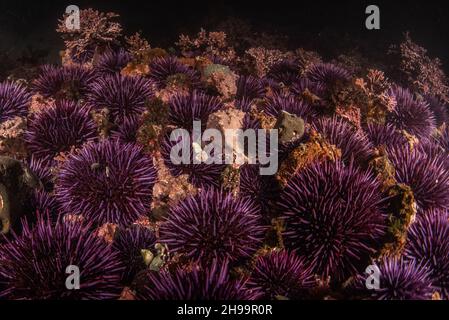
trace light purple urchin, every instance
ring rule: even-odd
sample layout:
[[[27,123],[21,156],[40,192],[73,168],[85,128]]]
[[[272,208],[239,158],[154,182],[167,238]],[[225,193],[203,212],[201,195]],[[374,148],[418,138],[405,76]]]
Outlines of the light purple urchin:
[[[145,227],[135,224],[127,228],[118,228],[114,235],[113,244],[113,248],[119,252],[119,258],[126,267],[123,273],[122,280],[124,284],[130,284],[138,272],[146,268],[146,266],[142,254],[142,250],[148,250],[155,254],[157,253],[154,247],[156,240],[154,232]]]
[[[303,260],[296,255],[296,253],[283,250],[276,250],[262,256],[259,256],[256,261],[247,285],[250,288],[259,288],[263,293],[263,299],[278,299],[282,298],[293,299],[298,299],[305,298],[308,292],[315,284],[315,278],[311,271],[310,267],[306,266]]]
[[[147,103],[154,96],[150,82],[145,78],[137,76],[124,76],[120,74],[105,76],[98,79],[90,87],[91,92],[88,96],[88,105],[92,108],[99,110],[105,108],[109,110],[112,122],[119,124],[128,119],[138,118],[146,109]]]
[[[445,161],[440,157],[430,157],[420,148],[411,149],[406,147],[391,149],[389,152],[389,158],[395,169],[395,177],[398,182],[410,186],[412,190],[419,209],[425,211],[431,209],[449,209],[449,170]]]
[[[354,289],[364,297],[376,300],[431,300],[434,289],[429,274],[425,266],[419,264],[414,261],[409,261],[404,259],[392,258],[384,258],[377,266],[379,272],[379,288],[367,289],[366,285],[366,281],[369,275],[365,273],[358,275],[355,280]]]
[[[150,72],[148,76],[151,81],[158,89],[162,89],[171,84],[175,84],[180,81],[182,85],[186,85],[192,89],[201,88],[201,83],[200,74],[195,70],[183,64],[175,57],[159,57],[161,58],[156,58],[149,64]]]
[[[194,265],[191,270],[186,270],[178,268],[172,272],[164,270],[158,272],[148,271],[143,288],[137,291],[137,298],[140,300],[181,300],[198,301],[251,300],[255,300],[260,297],[261,293],[257,288],[251,290],[245,286],[247,279],[235,279],[231,278],[227,262],[219,261],[214,260],[210,265],[201,267]]]
[[[352,163],[347,166],[341,162],[332,162],[316,163],[306,168],[291,178],[281,195],[278,204],[285,225],[284,238],[287,248],[294,250],[306,263],[311,265],[314,272],[325,278],[330,276],[332,281],[343,281],[366,265],[370,255],[375,252],[377,245],[381,242],[386,230],[386,217],[383,211],[383,200],[379,181],[368,171],[363,171],[355,167]]]
[[[314,118],[316,115],[316,113],[312,107],[308,103],[303,100],[299,99],[295,95],[275,94],[274,95],[266,99],[262,107],[265,113],[270,116],[277,117],[282,110],[302,118],[307,121]]]
[[[78,65],[62,67],[57,67],[50,65],[45,65],[41,68],[41,72],[38,78],[34,80],[33,85],[34,91],[46,98],[52,98],[59,99],[63,98],[73,100],[78,100],[85,97],[89,92],[91,84],[96,80],[97,76],[92,69],[88,69]]]
[[[342,154],[341,156],[344,162],[350,162],[352,158],[353,158],[357,164],[366,165],[372,157],[372,145],[363,131],[355,128],[345,121],[334,116],[333,118],[327,118],[319,119],[312,124],[313,128],[323,135],[324,138],[330,143],[334,145],[341,150]]]
[[[430,95],[425,95],[424,98],[425,102],[427,102],[431,111],[433,112],[435,120],[436,125],[439,126],[445,123],[449,124],[448,119],[449,121],[448,108],[447,104],[442,101],[438,98],[434,96]]]
[[[405,255],[410,259],[414,260],[418,263],[426,266],[434,285],[442,295],[444,299],[449,299],[449,215],[446,211],[434,210],[419,215],[417,220],[411,227],[408,232],[405,250]]]
[[[176,141],[171,141],[170,138],[171,132],[169,132],[163,136],[160,147],[160,151],[165,164],[173,176],[177,177],[183,174],[188,174],[188,181],[196,187],[202,188],[219,187],[221,183],[223,172],[227,165],[222,162],[218,163],[212,163],[208,164],[203,162],[199,163],[193,163],[194,152],[190,145],[185,147],[190,148],[188,163],[181,163],[177,164],[172,161],[171,153],[174,146],[182,142],[182,138],[180,135]],[[182,150],[177,154],[181,158],[182,156]]]
[[[152,192],[156,179],[156,171],[154,167],[152,158],[142,152],[141,148],[133,144],[125,144],[116,140],[104,140],[97,143],[86,144],[80,151],[73,154],[63,163],[58,173],[55,189],[57,198],[64,212],[74,214],[82,214],[87,220],[99,225],[109,222],[121,225],[127,225],[133,222],[150,211],[152,198]]]
[[[193,92],[187,95],[183,93],[178,93],[172,96],[169,102],[169,108],[168,119],[169,123],[178,127],[191,130],[193,126],[193,121],[201,121],[201,127],[205,129],[209,115],[223,108],[223,103],[218,97],[210,96],[195,90]]]
[[[51,162],[53,158],[61,153],[68,152],[73,148],[79,148],[86,142],[91,141],[97,137],[97,128],[89,113],[89,109],[85,106],[80,105],[76,102],[68,100],[57,100],[53,105],[39,112],[32,114],[29,119],[28,127],[25,133],[24,140],[26,141],[28,150],[32,153],[34,158],[41,159],[47,162]]]
[[[123,49],[113,50],[108,51],[101,55],[96,63],[95,62],[94,68],[95,72],[101,76],[110,75],[117,74],[115,73],[120,73],[123,68],[130,62],[132,58],[131,54]]]
[[[393,125],[400,130],[405,130],[409,133],[421,138],[429,138],[435,128],[435,117],[427,102],[416,99],[412,93],[407,89],[399,87],[394,87],[389,93],[396,99],[397,103],[395,108],[387,117],[387,122]]]
[[[407,140],[404,135],[401,134],[393,125],[389,124],[384,125],[382,124],[370,123],[364,130],[368,139],[374,147],[384,146],[388,149],[392,147],[402,146],[406,146],[408,144]]]
[[[214,190],[203,190],[199,194],[189,197],[170,209],[167,219],[160,227],[160,241],[168,246],[169,250],[174,253],[179,253],[194,261],[210,262],[214,259],[235,261],[241,259],[247,259],[261,246],[264,235],[265,228],[262,224],[259,207],[249,198],[234,198],[232,194]]]
[[[22,85],[13,83],[13,82],[6,81],[0,83],[0,123],[12,119],[17,116],[22,117],[26,116],[28,114],[28,110],[31,103],[31,95]]]
[[[64,223],[61,219],[54,223],[40,215],[33,226],[24,223],[21,235],[16,235],[11,239],[7,239],[0,252],[0,296],[7,299],[59,299],[93,300],[100,299],[117,299],[122,289],[120,282],[121,275],[124,267],[118,258],[118,253],[100,237],[96,237],[88,228],[79,223]],[[75,271],[66,268],[70,266],[78,266],[81,277],[79,289],[69,290],[66,286],[66,278]]]

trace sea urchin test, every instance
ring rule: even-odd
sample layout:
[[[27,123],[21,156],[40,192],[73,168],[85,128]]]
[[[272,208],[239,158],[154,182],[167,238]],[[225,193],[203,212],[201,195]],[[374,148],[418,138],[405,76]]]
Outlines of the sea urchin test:
[[[267,149],[267,130],[261,129],[256,130],[252,129],[224,129],[224,138],[221,131],[211,128],[201,131],[201,121],[193,121],[193,126],[192,137],[188,130],[184,129],[176,129],[171,132],[170,140],[177,143],[172,148],[170,152],[170,159],[173,164],[199,164],[203,163],[208,164],[231,164],[242,165],[246,163],[251,164],[260,164],[260,175],[272,175],[276,173],[278,168],[278,130],[274,129],[268,130],[269,138],[269,146]],[[247,142],[247,148],[245,148],[245,138]]]

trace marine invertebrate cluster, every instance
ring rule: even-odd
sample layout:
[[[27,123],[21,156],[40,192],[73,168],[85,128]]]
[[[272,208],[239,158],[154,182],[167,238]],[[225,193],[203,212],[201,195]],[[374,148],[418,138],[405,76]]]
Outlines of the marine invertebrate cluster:
[[[80,11],[81,29],[71,30],[61,19],[58,29],[67,45],[61,56],[61,65],[43,65],[35,78],[32,71],[25,79],[0,82],[0,227],[2,235],[0,242],[0,297],[8,299],[161,299],[232,300],[243,299],[422,299],[449,298],[449,217],[449,141],[448,86],[439,61],[428,57],[425,50],[408,40],[398,48],[399,62],[387,69],[358,53],[329,60],[302,48],[291,50],[274,42],[264,47],[266,35],[245,31],[259,39],[241,39],[242,35],[201,30],[196,36],[181,35],[174,47],[156,49],[139,33],[123,38],[117,14],[86,9]],[[380,290],[366,290],[364,269],[373,263],[381,270]],[[79,290],[66,289],[67,266],[79,266],[82,282]],[[277,129],[278,141],[264,143],[259,136],[270,135]],[[202,121],[200,142],[193,135],[196,121]],[[241,141],[236,130],[253,130]],[[240,157],[256,163],[233,161]]]

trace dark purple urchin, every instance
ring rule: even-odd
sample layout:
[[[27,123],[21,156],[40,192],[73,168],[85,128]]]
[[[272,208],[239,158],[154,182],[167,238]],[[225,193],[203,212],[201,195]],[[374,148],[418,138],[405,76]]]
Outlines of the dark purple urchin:
[[[429,105],[430,110],[433,112],[435,120],[437,126],[439,126],[445,123],[449,124],[448,119],[449,121],[448,109],[447,105],[442,101],[436,97],[431,95],[427,95],[423,97],[425,98],[424,99]]]
[[[153,272],[148,272],[145,280],[146,284],[137,293],[138,300],[178,300],[201,301],[254,300],[260,297],[260,292],[257,288],[253,289],[248,289],[245,285],[246,279],[232,279],[230,275],[227,262],[219,261],[214,261],[207,267],[193,266],[191,271],[178,268],[172,272],[167,271]]]
[[[322,83],[314,82],[313,82],[306,78],[301,78],[300,80],[294,83],[291,87],[291,92],[297,96],[298,96],[304,99],[304,98],[308,97],[310,99],[314,97],[312,96],[316,96],[316,98],[323,98],[325,95],[325,87]]]
[[[350,162],[352,157],[356,162],[357,164],[366,165],[371,158],[372,154],[372,145],[362,130],[358,130],[350,125],[350,124],[341,119],[335,118],[327,118],[319,119],[313,123],[313,128],[323,135],[324,138],[330,143],[334,145],[341,150],[343,162]]]
[[[202,129],[206,126],[209,115],[223,108],[223,103],[218,97],[210,96],[195,90],[191,93],[187,95],[183,93],[178,93],[172,96],[169,102],[169,107],[168,120],[170,124],[190,130],[193,126],[193,121],[201,121]]]
[[[236,107],[246,112],[250,111],[251,103],[256,99],[260,99],[264,97],[266,90],[263,81],[255,77],[251,76],[240,76],[237,83],[236,100]]]
[[[380,189],[380,185],[376,178],[369,172],[358,169],[351,164],[346,167],[341,161],[333,162],[316,163],[293,176],[282,193],[278,204],[279,208],[283,213],[282,217],[285,223],[284,238],[287,248],[294,249],[300,257],[304,258],[306,263],[311,265],[314,272],[323,277],[330,276],[332,281],[343,281],[366,265],[369,255],[373,253],[380,242],[386,230],[386,219],[382,207],[383,200]]]
[[[160,241],[168,245],[169,250],[174,253],[179,253],[194,261],[210,262],[214,259],[235,261],[248,258],[261,246],[265,229],[262,223],[259,207],[249,198],[234,198],[232,194],[214,190],[203,190],[199,194],[187,198],[174,207],[170,208],[167,220],[160,226]]]
[[[162,89],[171,84],[175,84],[178,82],[184,86],[187,85],[188,87],[193,89],[202,87],[201,86],[200,74],[195,70],[183,64],[175,57],[160,57],[162,58],[157,58],[152,61],[149,66],[150,72],[148,76],[151,81],[158,89]]]
[[[64,212],[74,214],[82,214],[87,220],[99,225],[109,222],[124,225],[130,224],[150,211],[153,187],[156,180],[156,171],[153,165],[152,158],[142,152],[141,148],[133,144],[124,144],[116,140],[104,140],[97,143],[86,144],[79,152],[71,155],[62,165],[59,171],[55,188],[57,198]]]
[[[260,175],[260,166],[255,164],[246,164],[240,167],[239,196],[249,198],[256,202],[260,207],[263,215],[268,214],[271,206],[272,206],[280,190],[279,185],[273,175]]]
[[[397,130],[393,125],[389,124],[384,125],[382,124],[370,123],[364,130],[368,139],[374,147],[384,146],[388,148],[400,146],[406,146],[408,142],[404,135],[397,131]]]
[[[38,78],[33,83],[34,90],[46,98],[64,98],[73,100],[77,100],[84,97],[88,94],[90,85],[95,81],[97,76],[94,71],[77,65],[64,67],[57,67],[50,65],[46,65],[41,68],[41,72]]]
[[[345,69],[334,64],[328,63],[321,63],[312,66],[307,72],[306,75],[307,79],[311,81],[328,89],[339,83],[345,83],[350,81],[352,77],[350,73]]]
[[[40,216],[33,228],[25,222],[21,235],[6,240],[0,252],[0,296],[7,299],[114,299],[118,298],[122,289],[120,279],[124,267],[118,258],[118,254],[102,239],[93,235],[87,227],[83,227],[80,223],[65,223],[60,220],[55,224]],[[67,278],[72,285],[69,277],[74,271],[66,271],[68,266],[78,266],[80,274],[80,288],[76,290],[67,290],[66,283]]]
[[[44,190],[46,191],[50,191],[53,189],[54,181],[54,177],[52,173],[52,167],[53,163],[49,163],[43,159],[37,158],[32,156],[28,164],[30,170],[32,174],[36,176],[40,181]]]
[[[446,164],[441,157],[430,157],[417,147],[411,151],[406,147],[402,148],[397,148],[389,150],[389,158],[395,168],[395,177],[398,182],[410,186],[412,190],[419,209],[425,211],[431,209],[449,209],[449,171]]]
[[[400,130],[405,130],[409,133],[421,138],[429,138],[435,128],[435,118],[433,113],[426,102],[417,100],[409,90],[400,87],[391,88],[390,95],[396,98],[397,104],[395,108],[387,117],[387,122],[393,125]]]
[[[182,138],[180,137],[175,141],[170,141],[170,136],[171,132],[168,132],[162,139],[160,151],[165,164],[173,176],[177,177],[183,174],[188,174],[188,181],[196,187],[202,188],[209,187],[219,187],[221,183],[221,179],[223,172],[226,167],[226,164],[215,164],[213,163],[209,164],[204,163],[193,164],[193,156],[194,152],[189,144],[190,150],[189,163],[185,163],[175,164],[171,158],[171,152],[173,147],[177,144],[182,142]],[[179,157],[182,156],[181,152],[178,152]]]
[[[100,76],[111,75],[118,73],[120,73],[123,68],[130,62],[132,58],[131,54],[123,49],[118,50],[114,51],[111,50],[106,52],[101,56],[100,56],[98,60],[95,64],[94,69]]]
[[[152,251],[153,254],[156,254],[154,246],[156,242],[155,234],[150,230],[148,228],[137,225],[133,225],[128,228],[119,228],[115,233],[113,242],[113,246],[119,253],[119,258],[126,267],[125,271],[123,273],[122,279],[125,284],[130,284],[138,272],[146,268],[146,265],[142,254],[142,250],[147,250]]]
[[[28,150],[32,153],[35,158],[44,160],[48,162],[61,153],[71,151],[72,148],[77,148],[86,142],[97,138],[97,127],[90,115],[87,107],[80,105],[76,102],[67,100],[57,100],[53,105],[37,113],[31,115],[24,138],[27,144]]]
[[[111,130],[111,137],[119,140],[125,143],[135,143],[136,141],[140,125],[140,121],[138,119],[132,118],[130,119],[126,119],[115,128]]]
[[[448,212],[436,210],[427,212],[421,215],[408,231],[407,242],[405,249],[405,255],[410,259],[416,260],[416,262],[425,265],[428,269],[431,279],[434,285],[443,296],[444,299],[449,299],[449,217]]]
[[[261,256],[256,260],[255,265],[248,282],[247,287],[260,289],[263,293],[262,299],[277,299],[281,298],[294,299],[298,299],[305,298],[308,290],[312,288],[315,284],[315,279],[309,267],[305,265],[304,261],[293,252],[289,252],[285,250],[279,250],[271,252],[266,255]]]
[[[32,197],[31,202],[32,208],[35,213],[44,215],[46,217],[50,218],[51,221],[55,222],[58,220],[60,213],[60,207],[57,201],[55,196],[46,191],[42,190],[35,190]]]
[[[438,144],[438,145],[442,147],[446,153],[449,153],[449,126],[446,125],[436,137],[435,139]]]
[[[408,261],[403,259],[391,258],[385,258],[377,267],[380,272],[379,277],[379,289],[374,289],[367,290],[366,283],[369,274],[361,274],[356,277],[354,287],[362,296],[377,300],[427,300],[432,298],[433,289],[431,280],[425,266],[417,264],[413,261]]]
[[[285,111],[307,120],[314,118],[316,115],[313,108],[308,103],[303,100],[298,99],[297,97],[292,95],[278,94],[274,94],[274,95],[266,99],[262,107],[265,113],[270,116],[277,117],[281,111]]]
[[[17,116],[22,117],[27,115],[29,106],[31,102],[31,95],[22,85],[7,81],[0,83],[0,123],[13,118]]]
[[[280,62],[276,63],[272,66],[270,68],[269,72],[267,73],[267,77],[273,80],[286,86],[289,86],[296,82],[300,80],[300,66],[298,62],[291,59],[287,59]]]
[[[153,97],[151,85],[147,79],[137,76],[123,76],[119,74],[100,77],[91,87],[91,92],[88,97],[88,104],[93,108],[97,109],[107,108],[110,113],[111,119],[114,123],[119,124],[125,120],[139,117],[146,109],[147,102]]]

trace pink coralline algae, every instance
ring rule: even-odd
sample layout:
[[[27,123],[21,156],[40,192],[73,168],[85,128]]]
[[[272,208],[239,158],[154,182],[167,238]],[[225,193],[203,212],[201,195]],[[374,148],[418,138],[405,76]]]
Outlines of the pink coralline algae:
[[[115,13],[83,8],[80,12],[80,29],[69,28],[63,15],[56,30],[65,41],[58,61],[41,61],[22,80],[13,72],[0,80],[0,295],[4,299],[190,299],[194,300],[313,299],[449,299],[449,219],[449,85],[441,62],[408,36],[376,62],[370,54],[315,51],[313,41],[296,48],[282,36],[258,33],[237,22],[231,32],[200,29],[199,33],[180,35],[177,42],[160,48],[142,32],[127,34]],[[365,269],[374,265],[382,271],[381,288],[376,291],[367,290]],[[65,288],[67,266],[78,265],[82,279],[79,291]],[[267,156],[277,155],[274,174],[262,175]],[[274,144],[250,137],[277,132],[279,138]],[[242,130],[246,137],[240,142],[234,131],[229,142],[225,137],[227,130]],[[215,139],[221,139],[222,149],[207,149]],[[176,156],[188,155],[189,163],[176,161]],[[198,127],[205,142],[192,136]],[[257,157],[248,153],[255,145]],[[241,155],[246,163],[235,163]],[[228,158],[225,147],[233,149]]]

